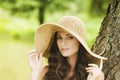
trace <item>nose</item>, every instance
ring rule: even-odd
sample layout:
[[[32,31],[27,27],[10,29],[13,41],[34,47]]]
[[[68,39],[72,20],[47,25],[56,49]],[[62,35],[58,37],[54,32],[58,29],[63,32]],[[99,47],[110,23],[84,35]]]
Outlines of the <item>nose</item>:
[[[62,38],[61,43],[62,46],[65,45],[65,40],[63,39]]]

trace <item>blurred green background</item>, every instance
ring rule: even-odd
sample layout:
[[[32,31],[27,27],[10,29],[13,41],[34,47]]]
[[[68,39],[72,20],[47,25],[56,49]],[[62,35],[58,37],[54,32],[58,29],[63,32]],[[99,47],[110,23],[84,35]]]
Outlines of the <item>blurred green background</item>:
[[[102,21],[105,15],[107,8],[108,4],[110,3],[109,0],[63,0],[65,1],[59,0],[0,0],[0,80],[29,80],[30,76],[30,70],[31,72],[28,62],[28,51],[34,48],[34,32],[39,25],[45,22],[57,22],[58,19],[65,15],[71,15],[76,16],[82,19],[85,24],[87,31],[86,40],[90,48],[94,43],[95,39],[97,35]]]

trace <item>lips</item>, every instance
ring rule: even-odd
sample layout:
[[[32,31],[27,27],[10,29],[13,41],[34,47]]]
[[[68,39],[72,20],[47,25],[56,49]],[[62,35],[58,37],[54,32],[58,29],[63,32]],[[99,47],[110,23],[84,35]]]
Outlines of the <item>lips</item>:
[[[68,48],[62,48],[61,51],[64,52],[68,51],[70,49]]]

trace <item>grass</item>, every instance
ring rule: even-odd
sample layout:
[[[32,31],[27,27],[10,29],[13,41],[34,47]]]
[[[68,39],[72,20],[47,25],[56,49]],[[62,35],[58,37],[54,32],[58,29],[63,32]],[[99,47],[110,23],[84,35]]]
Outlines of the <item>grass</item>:
[[[28,63],[28,57],[27,59],[28,55],[28,50],[32,49],[32,44],[28,44],[18,41],[20,42],[13,40],[0,40],[0,45],[1,43],[0,50],[0,76],[1,74],[0,80],[29,80],[30,69]]]

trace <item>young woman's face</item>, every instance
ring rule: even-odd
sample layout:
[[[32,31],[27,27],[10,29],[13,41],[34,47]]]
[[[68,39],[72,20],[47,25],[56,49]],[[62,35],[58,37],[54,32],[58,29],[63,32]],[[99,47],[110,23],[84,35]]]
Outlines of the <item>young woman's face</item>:
[[[58,33],[57,31],[57,36],[56,37],[57,41],[57,45],[59,50],[64,57],[68,57],[78,53],[79,47],[79,41],[73,36],[69,33],[67,32],[59,31]]]

